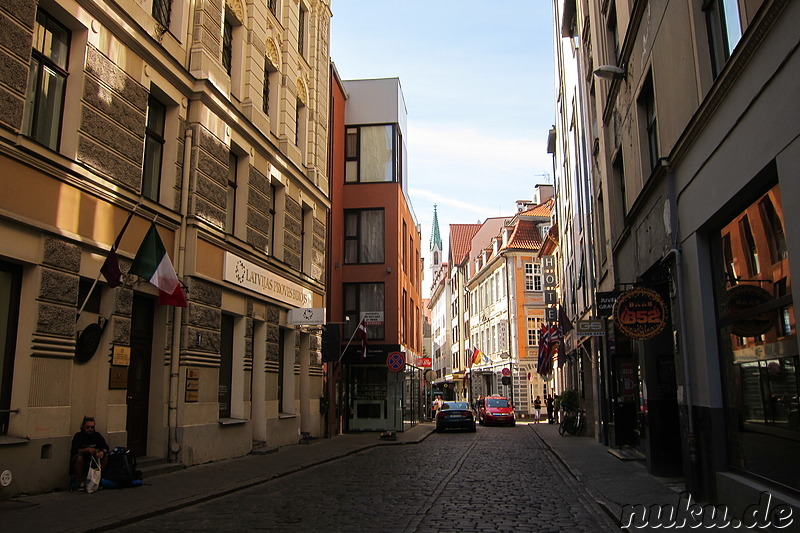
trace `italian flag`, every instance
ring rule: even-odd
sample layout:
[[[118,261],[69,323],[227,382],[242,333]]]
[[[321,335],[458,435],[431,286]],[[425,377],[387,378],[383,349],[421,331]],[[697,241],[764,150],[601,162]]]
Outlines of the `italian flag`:
[[[150,228],[138,250],[130,270],[134,274],[145,279],[159,289],[159,304],[181,307],[186,307],[187,303],[179,280],[163,244],[158,234],[155,224],[151,224]]]

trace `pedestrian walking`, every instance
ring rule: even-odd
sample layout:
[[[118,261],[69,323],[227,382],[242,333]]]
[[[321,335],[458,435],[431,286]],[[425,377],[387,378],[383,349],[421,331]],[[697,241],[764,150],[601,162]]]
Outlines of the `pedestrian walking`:
[[[554,424],[554,399],[551,395],[547,395],[545,402],[549,424]]]
[[[541,412],[542,402],[540,396],[536,396],[535,400],[534,401],[535,423],[539,423],[540,422]]]

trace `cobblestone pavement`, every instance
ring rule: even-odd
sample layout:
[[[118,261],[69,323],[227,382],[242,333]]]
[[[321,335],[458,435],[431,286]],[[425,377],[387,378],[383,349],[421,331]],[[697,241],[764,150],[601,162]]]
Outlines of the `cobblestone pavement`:
[[[434,434],[419,445],[374,448],[216,499],[130,525],[116,531],[217,531],[332,532],[495,532],[620,531],[612,522],[524,424],[513,428],[478,428],[477,433],[454,433]]]

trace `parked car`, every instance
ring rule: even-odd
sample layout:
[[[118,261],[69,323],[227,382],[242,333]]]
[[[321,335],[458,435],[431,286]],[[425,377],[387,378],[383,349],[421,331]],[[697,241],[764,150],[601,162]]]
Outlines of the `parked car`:
[[[472,432],[476,431],[476,423],[473,412],[470,408],[468,402],[455,401],[451,402],[444,402],[441,408],[436,415],[436,431],[440,432],[446,429],[465,429]]]
[[[479,422],[483,425],[493,425],[506,424],[510,426],[515,426],[515,414],[512,402],[506,398],[498,395],[493,395],[485,398],[483,404],[479,406],[478,413]]]

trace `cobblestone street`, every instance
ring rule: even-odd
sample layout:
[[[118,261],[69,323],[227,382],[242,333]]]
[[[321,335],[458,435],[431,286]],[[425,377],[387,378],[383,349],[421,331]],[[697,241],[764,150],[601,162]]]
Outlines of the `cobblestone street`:
[[[618,531],[599,506],[590,502],[586,494],[536,436],[532,427],[519,425],[514,428],[478,428],[477,433],[456,433],[434,434],[419,445],[375,448],[296,473],[252,488],[125,527],[118,531],[315,531],[459,532],[506,531]]]

